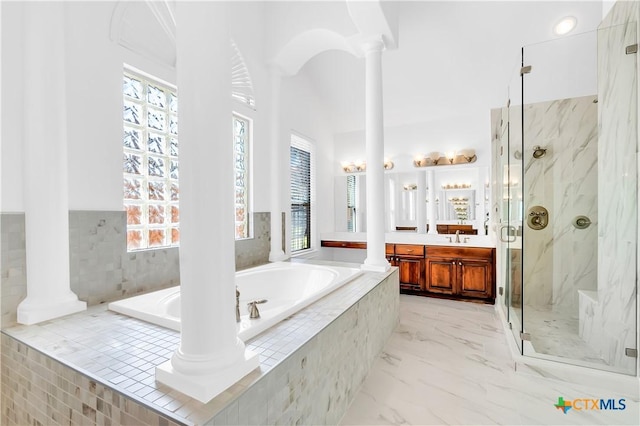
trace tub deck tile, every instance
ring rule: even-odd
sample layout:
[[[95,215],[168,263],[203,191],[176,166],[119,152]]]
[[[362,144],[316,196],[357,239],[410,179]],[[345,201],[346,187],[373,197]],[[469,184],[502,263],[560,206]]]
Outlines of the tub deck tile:
[[[200,403],[156,382],[154,378],[155,367],[169,360],[180,343],[180,332],[108,311],[106,304],[89,307],[86,311],[31,326],[18,325],[2,331],[8,335],[36,349],[100,383],[113,388],[127,397],[181,423],[201,424],[214,416],[270,370],[288,357],[372,289],[392,272],[380,273],[367,272],[294,315],[248,341],[246,347],[260,355],[260,369],[254,371],[207,404]],[[267,412],[269,408],[266,403],[255,409]],[[257,416],[251,410],[251,418],[245,420],[250,421]]]

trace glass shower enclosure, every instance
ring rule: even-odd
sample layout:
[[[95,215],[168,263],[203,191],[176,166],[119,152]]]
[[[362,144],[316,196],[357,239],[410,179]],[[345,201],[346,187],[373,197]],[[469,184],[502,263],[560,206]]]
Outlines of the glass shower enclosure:
[[[638,156],[637,52],[636,22],[632,22],[524,47],[509,86],[506,107],[492,111],[493,155],[494,208],[498,241],[500,303],[522,355],[633,375],[636,375],[637,325]]]

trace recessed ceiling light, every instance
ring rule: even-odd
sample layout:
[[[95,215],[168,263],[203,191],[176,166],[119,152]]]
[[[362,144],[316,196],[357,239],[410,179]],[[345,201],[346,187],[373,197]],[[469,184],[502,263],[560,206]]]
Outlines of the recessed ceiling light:
[[[567,34],[573,30],[576,26],[577,22],[576,18],[572,16],[568,16],[563,18],[554,26],[553,31],[556,35],[563,35]]]

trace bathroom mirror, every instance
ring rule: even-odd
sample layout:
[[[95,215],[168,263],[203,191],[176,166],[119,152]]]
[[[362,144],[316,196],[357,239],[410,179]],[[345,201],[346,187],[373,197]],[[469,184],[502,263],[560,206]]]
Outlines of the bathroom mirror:
[[[438,204],[439,212],[439,216],[442,220],[466,222],[476,220],[476,190],[472,189],[448,189],[439,191]]]
[[[488,187],[482,183],[488,180],[488,170],[485,166],[434,171],[435,203],[434,213],[437,224],[453,224],[462,223],[471,225],[484,235],[486,217],[489,210],[488,202],[489,198]],[[427,181],[425,170],[418,169],[408,172],[385,172],[385,229],[389,231],[417,229],[418,203],[426,202],[427,222],[429,217]],[[335,177],[334,189],[335,203],[335,230],[339,232],[366,232],[366,173],[358,173],[349,175],[339,175]],[[419,193],[419,179],[424,179],[422,186],[425,192],[421,197]]]
[[[338,232],[366,232],[366,176],[362,174],[353,175],[336,176],[334,182],[335,230]]]

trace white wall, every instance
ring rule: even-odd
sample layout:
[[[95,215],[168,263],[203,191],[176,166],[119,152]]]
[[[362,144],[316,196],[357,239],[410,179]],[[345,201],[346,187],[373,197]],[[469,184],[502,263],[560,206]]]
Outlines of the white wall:
[[[118,45],[109,38],[116,2],[67,2],[66,10],[67,49],[66,53],[69,162],[69,208],[73,210],[122,210],[122,80],[123,62],[171,83],[175,83],[175,69],[170,65],[151,59],[154,55],[142,55]],[[269,169],[269,81],[264,53],[265,35],[265,8],[263,3],[232,2],[230,6],[231,35],[241,51],[253,80],[256,103],[255,111],[239,103],[234,103],[234,110],[254,120],[253,148],[253,211],[269,211]],[[21,4],[2,2],[2,37],[2,211],[23,211],[22,192],[22,127],[25,123],[22,117],[22,53]],[[282,96],[283,132],[293,130],[317,142],[319,182],[323,182],[327,165],[333,157],[332,132],[319,103],[305,78],[295,77],[284,83]],[[320,203],[328,201],[332,209],[333,185],[319,185],[317,197]],[[158,31],[158,26],[151,20],[139,20],[140,31]],[[333,222],[320,215],[318,225],[321,229],[333,227]],[[171,57],[173,46],[167,43],[165,57]],[[282,143],[288,145],[290,140],[283,138]]]
[[[334,215],[333,164],[334,160],[333,137],[333,132],[330,126],[328,116],[304,73],[300,73],[296,76],[284,78],[282,86],[283,91],[281,101],[283,143],[289,144],[289,139],[285,140],[284,136],[294,132],[314,142],[316,157],[316,214],[315,229],[312,229],[312,237],[319,248],[319,233],[334,232]],[[281,164],[287,164],[286,183],[288,180],[289,149],[286,149]],[[283,191],[284,205],[289,205],[289,188],[285,187]],[[287,227],[289,224],[289,217],[287,217]]]
[[[385,156],[391,159],[394,163],[394,171],[415,171],[413,164],[413,157],[418,154],[427,154],[434,151],[441,152],[476,147],[477,161],[467,167],[490,166],[490,146],[491,135],[490,122],[490,115],[488,110],[486,114],[480,114],[469,116],[464,120],[454,119],[433,120],[433,121],[394,127],[385,127],[384,131],[385,143]],[[340,161],[351,161],[365,157],[365,135],[362,131],[335,134],[336,173],[340,170]],[[483,122],[479,125],[487,130],[479,135],[475,130],[476,126],[466,126],[477,121]],[[466,165],[456,166],[456,170],[465,169]],[[455,138],[451,132],[453,128],[457,129]]]
[[[103,2],[70,2],[65,4],[67,121],[69,168],[69,209],[74,210],[122,210],[122,79],[123,63],[127,63],[170,82],[175,82],[175,75],[171,68],[144,58],[120,47],[109,39],[110,25],[115,3]],[[2,39],[3,43],[3,94],[2,175],[3,211],[23,211],[22,188],[22,128],[29,124],[24,122],[22,110],[30,106],[22,104],[22,31],[21,27],[22,5],[18,3],[3,3]]]
[[[22,137],[22,111],[23,107],[22,84],[22,58],[21,53],[24,41],[21,34],[23,6],[17,2],[1,2],[0,6],[2,10],[2,33],[0,37],[2,45],[2,82],[2,114],[1,119],[2,125],[0,162],[2,162],[1,191],[2,201],[1,205],[4,212],[16,212],[23,211],[22,186],[22,151],[20,141]]]

